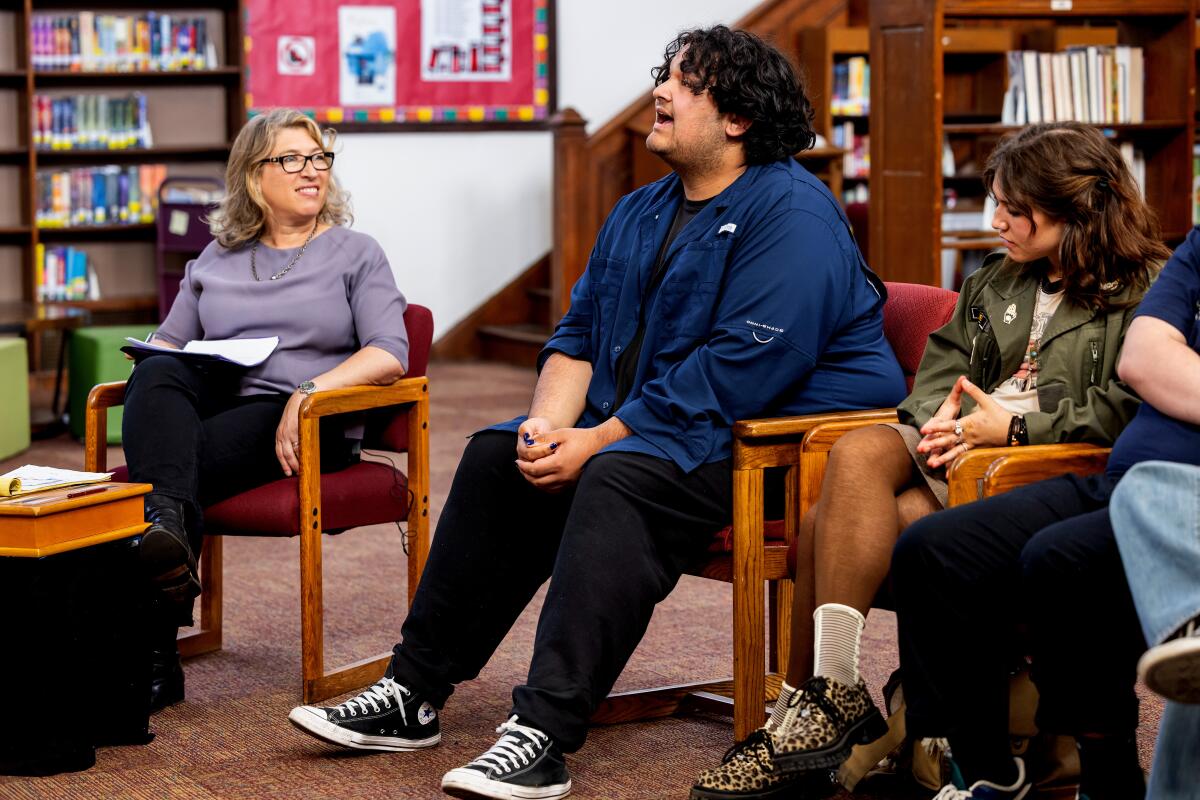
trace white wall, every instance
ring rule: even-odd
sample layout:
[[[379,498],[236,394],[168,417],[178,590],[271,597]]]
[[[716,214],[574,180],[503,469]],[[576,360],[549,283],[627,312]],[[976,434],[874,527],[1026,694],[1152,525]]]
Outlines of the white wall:
[[[410,300],[432,308],[438,336],[456,324],[551,249],[552,137],[548,132],[528,133],[426,134],[361,134],[342,136],[337,171],[353,197],[357,229],[376,237],[387,252],[401,289]],[[680,29],[719,22],[731,23],[759,4],[756,0],[694,0],[675,2],[557,0],[558,106],[578,109],[593,131],[651,87],[650,68],[659,62],[665,45]]]

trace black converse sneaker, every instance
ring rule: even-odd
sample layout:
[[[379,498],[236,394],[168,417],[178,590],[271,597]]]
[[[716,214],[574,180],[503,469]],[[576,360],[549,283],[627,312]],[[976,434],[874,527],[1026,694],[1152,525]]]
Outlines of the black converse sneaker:
[[[458,798],[487,798],[531,800],[553,800],[570,795],[571,781],[561,751],[547,735],[536,729],[518,724],[516,714],[496,729],[503,735],[489,750],[467,765],[448,771],[442,779],[442,790]]]
[[[432,705],[410,690],[386,676],[371,687],[353,698],[333,707],[297,706],[289,713],[289,721],[299,729],[329,743],[357,749],[392,751],[406,751],[434,746],[440,742],[440,730],[437,712]]]

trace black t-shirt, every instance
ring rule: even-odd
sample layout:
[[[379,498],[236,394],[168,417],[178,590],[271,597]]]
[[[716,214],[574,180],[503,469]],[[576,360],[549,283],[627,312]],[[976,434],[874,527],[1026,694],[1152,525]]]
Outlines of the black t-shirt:
[[[684,198],[676,214],[671,227],[659,249],[650,279],[646,286],[642,288],[642,299],[638,327],[633,338],[619,358],[615,369],[616,377],[615,398],[610,413],[615,413],[627,397],[633,387],[646,326],[646,313],[653,300],[666,272],[666,254],[672,242],[691,220],[705,208],[712,198],[695,201]]]
[[[1144,401],[1134,418],[1115,441],[1106,472],[1113,477],[1118,477],[1140,461],[1157,460],[1200,465],[1200,427],[1168,416]],[[1194,228],[1183,245],[1179,247],[1139,305],[1135,316],[1148,316],[1168,322],[1182,333],[1188,345],[1200,354],[1200,228]]]

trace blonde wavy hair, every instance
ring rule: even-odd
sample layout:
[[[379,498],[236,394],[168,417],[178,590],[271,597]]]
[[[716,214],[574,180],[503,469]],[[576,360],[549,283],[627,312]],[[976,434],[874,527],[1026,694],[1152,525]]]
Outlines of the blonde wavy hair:
[[[279,132],[290,127],[304,129],[319,147],[332,152],[338,134],[332,129],[322,130],[313,119],[294,109],[278,108],[252,118],[241,130],[233,143],[226,171],[226,195],[208,218],[209,229],[220,245],[228,249],[239,248],[258,238],[262,234],[271,211],[262,194],[260,177],[263,166],[261,160],[270,156]],[[330,169],[324,205],[318,215],[318,222],[333,226],[347,224],[353,221],[349,195],[340,185],[334,172]]]

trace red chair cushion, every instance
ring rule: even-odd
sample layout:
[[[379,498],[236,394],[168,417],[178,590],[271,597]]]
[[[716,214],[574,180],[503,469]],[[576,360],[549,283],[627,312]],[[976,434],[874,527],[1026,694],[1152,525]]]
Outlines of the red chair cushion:
[[[388,465],[377,462],[361,462],[338,472],[323,474],[321,478],[322,527],[326,533],[336,533],[355,527],[405,520],[408,512],[409,498],[406,475]],[[294,536],[299,534],[299,502],[297,478],[283,478],[220,502],[204,510],[206,532],[221,535]],[[121,467],[114,470],[113,480],[128,481],[127,468]]]
[[[732,552],[732,526],[727,526],[715,533],[709,547],[708,552],[715,555],[726,554]],[[785,537],[785,524],[783,520],[766,520],[764,524],[764,541],[783,541]]]
[[[952,316],[958,296],[956,292],[926,285],[890,282],[886,282],[888,297],[884,307],[884,332],[905,374],[909,390],[913,387],[913,379],[920,364],[929,335],[949,322]]]

